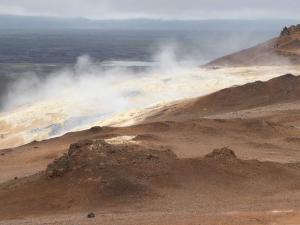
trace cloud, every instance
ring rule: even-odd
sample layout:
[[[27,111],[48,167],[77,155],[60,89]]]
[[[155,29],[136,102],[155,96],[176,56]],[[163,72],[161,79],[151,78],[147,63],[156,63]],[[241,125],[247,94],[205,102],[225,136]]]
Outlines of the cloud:
[[[300,5],[300,1],[290,0],[254,0],[250,1],[242,0],[150,0],[70,0],[0,0],[0,14],[34,15],[53,16],[66,17],[83,17],[97,19],[152,18],[171,19],[248,19],[271,18],[299,18],[298,10]]]

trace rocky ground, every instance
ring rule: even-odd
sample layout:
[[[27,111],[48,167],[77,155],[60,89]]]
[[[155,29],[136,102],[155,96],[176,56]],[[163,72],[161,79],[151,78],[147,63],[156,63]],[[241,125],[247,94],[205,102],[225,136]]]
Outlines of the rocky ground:
[[[299,224],[300,196],[300,159],[299,146],[300,142],[299,117],[299,78],[291,75],[287,75],[265,82],[257,82],[237,87],[228,88],[204,97],[172,103],[144,115],[138,124],[126,127],[94,127],[90,129],[39,142],[35,141],[26,145],[0,151],[0,201],[5,207],[0,208],[0,224],[195,224],[226,224],[230,225],[283,224]]]

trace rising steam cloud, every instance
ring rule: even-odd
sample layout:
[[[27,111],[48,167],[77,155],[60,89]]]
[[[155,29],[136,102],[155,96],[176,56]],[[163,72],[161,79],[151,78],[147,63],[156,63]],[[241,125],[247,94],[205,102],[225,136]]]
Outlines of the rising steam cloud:
[[[71,67],[67,67],[51,74],[46,77],[42,77],[32,73],[26,75],[22,78],[20,78],[10,86],[9,90],[4,100],[4,112],[21,106],[35,104],[40,102],[53,101],[63,102],[70,107],[69,113],[73,115],[80,115],[82,110],[100,112],[111,113],[133,107],[129,97],[143,93],[143,87],[139,86],[136,87],[132,86],[132,80],[157,78],[163,79],[164,77],[181,74],[196,67],[196,64],[189,59],[179,60],[176,57],[176,45],[169,45],[161,51],[153,56],[153,62],[98,62],[87,55],[79,57],[76,64]],[[136,67],[148,67],[144,70],[135,70]],[[146,82],[143,86],[147,86]]]
[[[39,129],[48,128],[54,124],[54,130],[50,129],[51,136],[60,135],[71,130],[109,117],[116,113],[125,111],[131,109],[138,109],[161,101],[174,99],[174,93],[168,93],[164,95],[158,94],[166,91],[163,86],[179,75],[196,67],[186,60],[176,60],[175,45],[169,45],[158,53],[153,55],[153,62],[98,62],[87,55],[79,57],[75,65],[58,70],[45,77],[32,73],[28,73],[11,84],[8,92],[4,99],[2,111],[4,114],[19,115],[18,113],[12,114],[12,112],[22,112],[23,119],[35,113],[39,118],[43,115],[55,115],[59,114],[63,119],[59,121],[57,126],[57,121],[42,124],[43,127],[35,127]],[[21,118],[14,118],[16,122]],[[32,109],[26,114],[27,109]],[[142,70],[136,69],[142,67]]]
[[[178,57],[178,50],[175,44],[168,44],[153,56],[153,62],[98,62],[86,55],[79,57],[75,65],[58,70],[45,77],[30,73],[13,83],[4,99],[4,106],[0,118],[7,126],[18,127],[25,143],[35,140],[39,140],[63,134],[73,130],[86,128],[110,118],[115,114],[134,109],[142,109],[148,106],[180,99],[204,95],[223,88],[257,80],[262,80],[281,75],[285,72],[275,71],[275,67],[250,71],[239,68],[213,70],[201,69],[196,59],[192,57]],[[11,135],[9,129],[5,129],[7,137],[16,133],[12,131]],[[2,146],[11,146],[11,144],[5,144]],[[143,66],[143,70],[137,69]]]
[[[76,114],[78,108],[82,108],[98,110],[100,108],[109,108],[118,108],[126,106],[126,101],[120,92],[112,89],[113,84],[119,81],[127,78],[127,72],[117,68],[106,70],[99,64],[95,62],[88,56],[81,56],[75,66],[71,68],[66,68],[51,74],[45,78],[33,74],[17,80],[11,87],[4,101],[4,109],[8,110],[19,106],[37,103],[37,102],[54,100],[59,101],[64,101],[69,104],[72,103],[74,108],[71,110]]]

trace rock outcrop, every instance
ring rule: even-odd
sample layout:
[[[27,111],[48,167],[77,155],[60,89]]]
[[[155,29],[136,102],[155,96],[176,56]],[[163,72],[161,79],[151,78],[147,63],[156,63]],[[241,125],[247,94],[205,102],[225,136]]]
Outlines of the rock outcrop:
[[[286,36],[292,35],[295,34],[300,34],[300,24],[296,24],[298,25],[293,25],[289,27],[284,27],[280,34],[281,37]]]

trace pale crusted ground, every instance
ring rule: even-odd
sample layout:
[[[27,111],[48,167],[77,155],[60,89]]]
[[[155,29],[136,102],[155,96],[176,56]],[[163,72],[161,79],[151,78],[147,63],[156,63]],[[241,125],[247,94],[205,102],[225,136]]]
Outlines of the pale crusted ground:
[[[288,73],[300,74],[300,67],[296,66],[289,66],[275,67],[266,66],[262,67],[240,67],[213,69],[203,69],[195,68],[178,72],[175,71],[164,74],[153,74],[149,76],[126,80],[112,86],[112,90],[119,92],[126,92],[133,91],[141,94],[129,96],[127,106],[123,109],[119,109],[115,111],[105,106],[101,107],[101,102],[97,102],[97,112],[86,110],[86,105],[81,108],[81,104],[76,104],[76,95],[72,101],[72,95],[67,98],[56,99],[49,99],[45,100],[4,112],[0,113],[0,149],[17,146],[28,143],[34,140],[42,140],[50,137],[59,135],[72,130],[86,129],[97,124],[102,125],[123,126],[130,125],[143,120],[150,113],[165,106],[167,102],[187,98],[204,95],[218,90],[222,88],[243,84],[257,80],[265,80]],[[89,116],[93,118],[92,122],[86,122],[86,124],[74,125],[61,130],[60,133],[51,134],[60,126],[64,127],[66,121],[68,125],[68,120],[78,116],[80,111],[82,116]],[[97,122],[95,122],[95,115],[99,117]],[[153,107],[145,109],[148,105]],[[100,110],[102,115],[97,115]],[[76,109],[76,115],[73,114]]]

